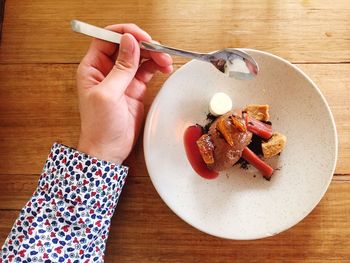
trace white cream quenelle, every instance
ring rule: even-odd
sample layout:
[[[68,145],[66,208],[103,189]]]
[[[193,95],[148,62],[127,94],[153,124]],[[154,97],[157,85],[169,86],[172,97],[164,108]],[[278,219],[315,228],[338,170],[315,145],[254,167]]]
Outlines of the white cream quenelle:
[[[211,99],[209,105],[209,110],[212,115],[217,116],[223,115],[232,109],[232,101],[230,97],[226,94],[222,92],[218,92],[220,93],[215,93]]]

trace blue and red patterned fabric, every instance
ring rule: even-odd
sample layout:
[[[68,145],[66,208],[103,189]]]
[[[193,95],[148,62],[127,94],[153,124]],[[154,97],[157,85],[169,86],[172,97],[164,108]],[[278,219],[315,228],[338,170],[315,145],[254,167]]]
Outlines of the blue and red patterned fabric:
[[[0,255],[0,262],[69,262],[73,263],[84,262],[103,262],[105,248],[112,216],[122,190],[128,171],[127,167],[100,160],[63,145],[55,143],[52,147],[42,173],[36,190],[31,198],[22,210],[3,246]]]

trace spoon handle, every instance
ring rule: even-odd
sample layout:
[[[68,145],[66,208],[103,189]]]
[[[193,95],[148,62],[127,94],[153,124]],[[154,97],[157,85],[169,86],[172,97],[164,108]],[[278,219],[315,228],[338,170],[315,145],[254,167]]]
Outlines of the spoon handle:
[[[92,25],[78,20],[71,20],[71,26],[73,31],[93,37],[104,40],[110,42],[120,44],[122,34],[117,33],[109,30]],[[179,56],[192,58],[207,61],[207,54],[192,52],[165,46],[154,42],[150,42],[140,41],[140,47],[144,49],[156,52],[161,52]]]
[[[171,47],[163,45],[153,42],[153,43],[142,41],[140,43],[141,48],[151,51],[158,52],[166,53],[172,55],[185,57],[202,60],[204,61],[208,61],[208,55],[206,54],[194,52],[178,49]]]
[[[71,23],[71,27],[73,31],[83,34],[110,42],[120,44],[122,34],[121,34],[105,29],[77,20],[72,20]]]

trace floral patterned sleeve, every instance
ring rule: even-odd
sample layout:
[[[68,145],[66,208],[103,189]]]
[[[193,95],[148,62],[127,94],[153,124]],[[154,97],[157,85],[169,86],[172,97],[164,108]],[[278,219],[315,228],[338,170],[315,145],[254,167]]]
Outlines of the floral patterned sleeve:
[[[0,255],[0,262],[69,262],[73,263],[84,262],[103,262],[105,248],[112,216],[127,175],[128,167],[111,163],[97,159],[60,144],[55,143],[52,148],[40,177],[37,189],[31,198],[22,210],[3,246]]]

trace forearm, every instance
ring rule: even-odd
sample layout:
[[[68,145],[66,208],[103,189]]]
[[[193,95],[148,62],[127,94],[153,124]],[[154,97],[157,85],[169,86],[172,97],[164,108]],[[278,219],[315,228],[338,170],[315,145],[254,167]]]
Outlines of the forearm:
[[[127,167],[102,161],[56,143],[52,148],[40,178],[38,186],[33,196],[22,210],[12,229],[2,249],[0,260],[17,261],[22,262],[25,258],[49,260],[56,262],[75,262],[83,262],[87,259],[102,262],[111,219],[127,174]]]

